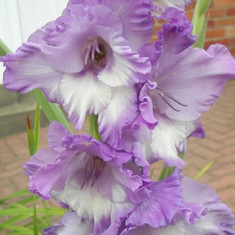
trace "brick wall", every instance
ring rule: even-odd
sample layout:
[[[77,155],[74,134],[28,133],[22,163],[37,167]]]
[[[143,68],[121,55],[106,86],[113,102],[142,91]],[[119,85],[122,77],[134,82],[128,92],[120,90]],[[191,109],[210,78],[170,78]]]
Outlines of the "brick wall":
[[[208,48],[210,44],[219,43],[226,45],[229,49],[231,53],[235,56],[235,0],[212,0],[210,7],[207,14],[208,14],[208,26],[206,35],[205,48],[206,49]],[[186,13],[187,17],[191,20],[192,19],[193,11],[195,4],[196,0],[194,0],[194,3],[186,8]],[[155,32],[159,29],[159,25],[155,25]],[[156,38],[155,35],[154,38]]]

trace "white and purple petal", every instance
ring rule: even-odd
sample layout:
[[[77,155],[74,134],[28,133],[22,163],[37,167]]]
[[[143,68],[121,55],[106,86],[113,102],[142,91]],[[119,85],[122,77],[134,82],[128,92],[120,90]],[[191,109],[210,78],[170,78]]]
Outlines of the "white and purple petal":
[[[134,121],[138,114],[137,105],[137,96],[135,88],[116,87],[118,88],[112,88],[112,95],[109,103],[105,109],[99,113],[98,118],[99,130],[101,134],[103,141],[107,141],[111,146],[119,145],[122,139],[122,128],[128,124]]]
[[[170,119],[165,116],[157,115],[158,124],[152,132],[151,149],[151,155],[148,161],[153,162],[157,160],[157,159],[161,159],[165,161],[166,166],[176,166],[177,168],[181,168],[186,164],[182,159],[178,157],[178,151],[182,152],[181,145],[195,129],[195,121],[186,122],[175,120]]]
[[[64,101],[63,105],[68,114],[68,118],[74,123],[75,123],[77,128],[81,129],[85,119],[86,113],[92,114],[96,114],[96,115],[106,108],[106,107],[110,102],[112,89],[108,86],[100,82],[97,82],[97,79],[95,75],[92,71],[83,72],[75,75],[68,74],[64,74],[59,87],[61,95]]]
[[[47,99],[53,102],[62,103],[59,94],[59,83],[64,73],[55,70],[55,69],[48,65],[48,63],[40,48],[37,44],[30,42],[24,44],[17,50],[15,54],[8,54],[4,57],[0,57],[0,61],[4,62],[6,69],[4,73],[4,79],[3,81],[5,88],[11,91],[17,91],[21,93],[25,93],[30,91],[36,88],[40,88],[43,92]]]
[[[94,226],[92,222],[79,217],[77,215],[75,212],[69,211],[71,212],[66,212],[61,219],[59,223],[55,224],[50,227],[46,228],[43,232],[44,235],[77,235],[75,234],[84,235],[92,235],[93,233],[93,226]]]
[[[101,4],[103,7],[107,7],[113,11],[113,14],[115,14],[121,19],[121,23],[123,32],[123,37],[129,42],[132,49],[136,51],[144,44],[150,42],[152,37],[153,29],[153,22],[151,18],[151,13],[150,11],[152,7],[150,0],[138,0],[140,1],[132,0],[127,1],[125,0],[103,0],[99,1],[95,0],[90,1],[86,0],[80,1],[82,0],[70,0],[69,4],[84,4],[97,7],[97,4]]]

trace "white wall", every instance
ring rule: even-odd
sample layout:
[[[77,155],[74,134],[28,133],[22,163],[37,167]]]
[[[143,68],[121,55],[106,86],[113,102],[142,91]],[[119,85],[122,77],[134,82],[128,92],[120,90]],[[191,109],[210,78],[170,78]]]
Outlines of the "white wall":
[[[14,52],[22,43],[26,41],[30,34],[31,34],[37,29],[44,25],[48,22],[54,20],[59,16],[60,16],[64,8],[66,7],[68,0],[0,0],[0,37],[7,45]],[[0,63],[0,85],[2,82],[2,74],[4,70],[2,65]]]

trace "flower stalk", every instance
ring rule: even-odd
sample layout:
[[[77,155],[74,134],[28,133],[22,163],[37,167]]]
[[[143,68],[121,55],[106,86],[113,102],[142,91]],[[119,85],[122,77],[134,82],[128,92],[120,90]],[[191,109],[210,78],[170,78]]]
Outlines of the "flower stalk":
[[[0,39],[0,56],[4,56],[9,53],[11,53],[11,50],[6,46],[4,42]]]
[[[203,48],[204,44],[205,37],[207,26],[208,21],[206,17],[206,13],[211,3],[211,0],[197,0],[196,5],[194,11],[192,22],[193,26],[193,30],[192,33],[193,35],[197,35],[197,40],[193,47],[196,47]]]

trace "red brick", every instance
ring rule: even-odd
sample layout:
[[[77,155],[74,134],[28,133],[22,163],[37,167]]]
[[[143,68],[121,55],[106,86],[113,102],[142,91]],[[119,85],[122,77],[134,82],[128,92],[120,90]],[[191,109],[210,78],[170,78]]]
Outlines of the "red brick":
[[[5,164],[15,161],[16,159],[15,155],[10,151],[3,153],[0,154],[0,162],[1,164]]]
[[[235,8],[231,8],[233,9],[227,9],[226,11],[226,15],[229,16],[234,16],[235,14]]]
[[[214,19],[210,20],[209,19],[207,27],[210,28],[214,28],[215,27],[215,23]]]
[[[218,152],[221,152],[224,156],[228,156],[229,155],[234,154],[235,157],[235,145],[232,146],[224,146],[226,147],[222,149]]]
[[[22,168],[18,167],[17,168],[2,172],[0,172],[0,178],[14,177],[12,176],[14,176],[23,174],[24,170]]]
[[[225,10],[223,9],[209,9],[208,12],[209,18],[224,17],[225,15]]]
[[[9,178],[5,178],[4,180],[0,180],[0,188],[7,186],[8,186],[12,183],[11,182]],[[1,193],[0,196],[1,197],[2,197]]]
[[[192,20],[193,16],[193,12],[186,12],[186,17],[190,20]]]
[[[219,27],[217,28],[221,27],[234,26],[235,24],[235,17],[228,17],[230,18],[226,18],[214,20],[214,23],[215,27]]]
[[[229,175],[233,173],[234,173],[235,169],[235,163],[230,163],[232,164],[220,165],[219,168],[210,170],[210,174],[216,177],[220,177],[225,175]],[[235,182],[235,177],[234,180]]]
[[[235,174],[231,175],[228,175],[220,178],[216,178],[215,180],[209,183],[209,185],[215,189],[215,190],[219,190],[227,187],[235,186]]]
[[[235,0],[214,0],[214,6],[217,7],[226,7],[233,6],[234,8],[235,4]]]
[[[227,188],[223,190],[218,192],[218,196],[220,197],[222,201],[226,201],[230,199],[233,199],[235,194],[235,187],[230,187],[232,188]]]
[[[235,45],[235,38],[225,38],[223,39],[217,40],[217,44],[218,43],[228,46]]]
[[[5,165],[5,169],[8,170],[9,170],[17,168],[22,168],[22,164],[26,163],[25,162],[24,160],[15,160],[17,161],[12,161],[12,162]]]
[[[27,176],[23,174],[21,175],[20,175],[17,177],[13,177],[12,180],[15,184],[17,189],[20,190],[24,189],[28,187],[29,180]]]
[[[231,164],[231,162],[235,162],[235,156],[233,153],[232,155],[224,156],[217,159],[219,160],[216,160],[216,166],[217,164],[219,168],[220,167],[222,163],[223,164]]]
[[[212,40],[206,40],[204,44],[204,48],[206,49],[211,45],[216,43],[216,41]]]
[[[224,37],[225,33],[225,29],[209,29],[208,31],[207,29],[206,38],[217,38]]]
[[[235,37],[235,27],[226,27],[225,30],[225,36],[228,37]]]
[[[235,48],[229,50],[231,54],[235,57]]]
[[[1,198],[5,197],[6,196],[15,192],[15,189],[13,185],[7,185],[9,186],[1,187],[0,192]]]

